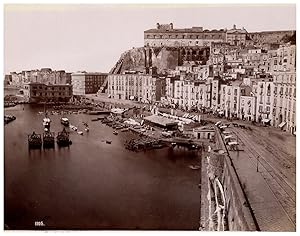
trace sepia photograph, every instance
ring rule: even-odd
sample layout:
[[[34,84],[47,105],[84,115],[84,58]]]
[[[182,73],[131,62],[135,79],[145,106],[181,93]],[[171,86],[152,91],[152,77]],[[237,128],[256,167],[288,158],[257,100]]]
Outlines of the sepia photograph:
[[[3,5],[3,106],[3,166],[4,231],[113,230],[147,231],[152,230],[209,231],[296,232],[296,4],[178,4],[74,4],[7,4]]]

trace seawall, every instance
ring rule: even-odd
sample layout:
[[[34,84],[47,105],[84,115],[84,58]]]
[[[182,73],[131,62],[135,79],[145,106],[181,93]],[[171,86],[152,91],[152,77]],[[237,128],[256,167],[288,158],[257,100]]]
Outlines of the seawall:
[[[217,152],[213,151],[209,152],[207,156],[202,159],[201,198],[202,211],[201,209],[200,230],[211,231],[259,231],[258,226],[248,202],[247,197],[244,192],[229,155],[219,130],[216,130],[216,145],[215,150],[224,150]]]

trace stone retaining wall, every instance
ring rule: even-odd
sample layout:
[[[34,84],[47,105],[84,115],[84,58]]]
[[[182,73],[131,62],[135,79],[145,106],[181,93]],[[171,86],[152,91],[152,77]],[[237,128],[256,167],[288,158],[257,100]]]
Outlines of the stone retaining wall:
[[[242,187],[224,143],[219,130],[216,130],[216,147],[226,152],[224,153],[217,153],[213,151],[209,152],[207,157],[203,160],[204,164],[202,167],[207,169],[206,171],[202,170],[202,176],[201,187],[202,191],[201,196],[202,205],[207,206],[200,212],[206,216],[201,215],[200,226],[200,230],[217,231],[221,231],[225,230],[234,231],[255,231],[259,230],[257,224],[249,206],[246,196],[243,191]],[[206,184],[207,188],[203,188]]]

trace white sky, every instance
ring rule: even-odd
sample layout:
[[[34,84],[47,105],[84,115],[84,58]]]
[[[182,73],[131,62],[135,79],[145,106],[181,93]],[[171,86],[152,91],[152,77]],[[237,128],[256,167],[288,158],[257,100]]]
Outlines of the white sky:
[[[4,73],[48,67],[56,70],[63,69],[70,72],[81,70],[108,72],[118,60],[121,53],[133,47],[143,47],[143,30],[155,28],[157,23],[173,23],[175,28],[199,26],[209,29],[231,28],[234,23],[238,28],[245,27],[248,32],[274,30],[296,30],[296,8],[294,4],[286,5],[238,5],[176,5],[171,5],[40,5],[5,5],[4,10]]]

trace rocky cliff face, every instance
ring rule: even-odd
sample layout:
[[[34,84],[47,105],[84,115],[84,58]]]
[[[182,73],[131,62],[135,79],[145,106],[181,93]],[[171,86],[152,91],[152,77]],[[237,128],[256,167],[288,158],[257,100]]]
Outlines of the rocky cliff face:
[[[156,67],[158,74],[168,69],[175,69],[175,66],[182,65],[183,61],[201,61],[204,65],[209,57],[209,48],[205,47],[164,47],[158,48],[144,47],[140,47],[129,50],[123,53],[118,61],[115,66],[111,69],[110,73],[114,74],[118,74],[128,70],[143,71],[147,72],[148,68],[152,67]]]

